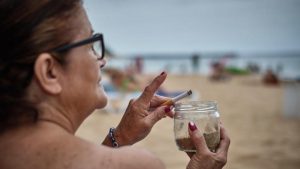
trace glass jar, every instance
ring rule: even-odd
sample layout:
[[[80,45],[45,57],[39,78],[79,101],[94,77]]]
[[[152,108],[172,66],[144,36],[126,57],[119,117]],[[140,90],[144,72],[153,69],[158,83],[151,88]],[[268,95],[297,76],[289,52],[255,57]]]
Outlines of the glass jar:
[[[189,101],[191,102],[177,103],[175,104],[174,127],[174,131],[176,143],[179,149],[179,150],[189,152],[197,152],[189,136],[188,129],[188,124],[190,121],[195,123],[197,127],[203,134],[207,145],[211,152],[215,152],[219,144],[220,140],[220,129],[219,120],[220,116],[217,107],[217,103],[213,101]]]

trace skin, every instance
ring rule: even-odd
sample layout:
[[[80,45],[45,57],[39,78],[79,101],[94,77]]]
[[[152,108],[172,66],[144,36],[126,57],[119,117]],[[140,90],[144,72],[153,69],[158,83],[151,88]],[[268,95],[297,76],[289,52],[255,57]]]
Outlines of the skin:
[[[139,98],[130,101],[125,113],[119,124],[116,128],[115,136],[121,148],[111,148],[111,143],[107,136],[101,145],[94,144],[74,136],[74,134],[84,119],[90,115],[95,109],[104,107],[107,102],[106,96],[99,82],[101,83],[101,68],[106,64],[106,60],[97,60],[95,55],[91,49],[91,45],[85,45],[71,50],[67,56],[67,66],[60,65],[49,53],[43,53],[38,56],[34,66],[34,77],[27,91],[27,99],[34,101],[40,114],[37,123],[24,125],[8,130],[0,135],[0,168],[20,168],[24,169],[39,168],[48,169],[65,168],[80,169],[84,168],[95,169],[103,168],[108,169],[115,169],[119,168],[130,169],[146,169],[150,168],[161,169],[165,168],[164,164],[156,157],[148,151],[129,146],[145,138],[149,133],[154,124],[166,116],[174,116],[169,106],[159,106],[169,99],[153,95],[166,78],[167,74],[163,73],[155,78],[145,89]],[[195,169],[202,165],[207,164],[206,167],[214,166],[214,161],[217,161],[213,154],[209,154],[204,148],[197,144],[204,146],[200,135],[194,131],[190,133],[199,151],[194,155],[192,155],[188,168]],[[91,37],[92,29],[85,12],[81,7],[74,20],[78,26],[78,33],[73,42]],[[229,146],[226,133],[223,131],[220,149],[221,152],[219,156],[223,158],[227,158],[227,149],[223,147]],[[207,163],[207,158],[211,158],[211,163]],[[202,156],[204,151],[207,156]],[[220,168],[221,164],[214,168]]]
[[[189,134],[196,148],[196,153],[187,153],[188,155],[191,159],[187,166],[187,169],[221,169],[226,164],[227,160],[227,156],[230,143],[230,139],[227,134],[225,129],[221,123],[220,125],[220,143],[218,148],[215,153],[210,151],[207,146],[203,135],[199,129],[198,130],[196,125],[193,129],[189,128]]]

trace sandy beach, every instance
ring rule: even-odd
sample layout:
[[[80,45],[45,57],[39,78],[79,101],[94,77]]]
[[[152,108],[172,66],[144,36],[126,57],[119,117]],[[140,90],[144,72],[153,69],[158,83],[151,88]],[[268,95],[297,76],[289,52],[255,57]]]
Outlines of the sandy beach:
[[[166,90],[184,90],[191,89],[198,94],[198,99],[203,100],[214,100],[218,102],[221,119],[231,138],[231,144],[226,169],[298,169],[300,166],[300,116],[293,118],[284,116],[283,110],[284,86],[266,86],[261,84],[260,77],[256,76],[244,76],[232,77],[230,80],[222,82],[215,82],[209,81],[207,77],[196,75],[169,75],[163,86]],[[173,126],[173,120],[169,118],[165,118],[158,123],[147,138],[133,146],[145,148],[155,154],[164,162],[168,169],[184,169],[189,160],[188,156],[185,153],[178,150],[174,141]],[[98,110],[93,113],[81,126],[76,134],[78,136],[95,143],[100,144],[106,135],[109,128],[117,125],[122,116],[122,113],[108,113],[102,110]]]

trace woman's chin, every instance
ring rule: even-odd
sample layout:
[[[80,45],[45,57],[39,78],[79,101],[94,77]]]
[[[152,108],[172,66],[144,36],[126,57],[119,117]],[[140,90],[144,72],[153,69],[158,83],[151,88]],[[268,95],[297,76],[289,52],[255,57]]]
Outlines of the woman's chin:
[[[107,104],[108,103],[108,99],[106,95],[103,95],[103,97],[99,98],[97,104],[96,109],[100,109],[104,108]]]
[[[98,95],[97,98],[98,96],[97,109],[99,109],[103,108],[107,105],[108,99],[107,94],[105,92],[102,86],[103,85],[99,85],[98,90],[97,88],[98,92],[97,90]]]

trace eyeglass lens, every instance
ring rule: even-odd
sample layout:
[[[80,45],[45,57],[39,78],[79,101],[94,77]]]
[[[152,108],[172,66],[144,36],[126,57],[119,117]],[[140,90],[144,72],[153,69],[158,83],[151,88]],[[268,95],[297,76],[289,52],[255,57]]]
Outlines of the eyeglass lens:
[[[93,48],[95,52],[95,53],[98,57],[97,58],[99,59],[103,59],[104,55],[103,57],[104,50],[103,52],[101,41],[97,41],[93,43]]]

